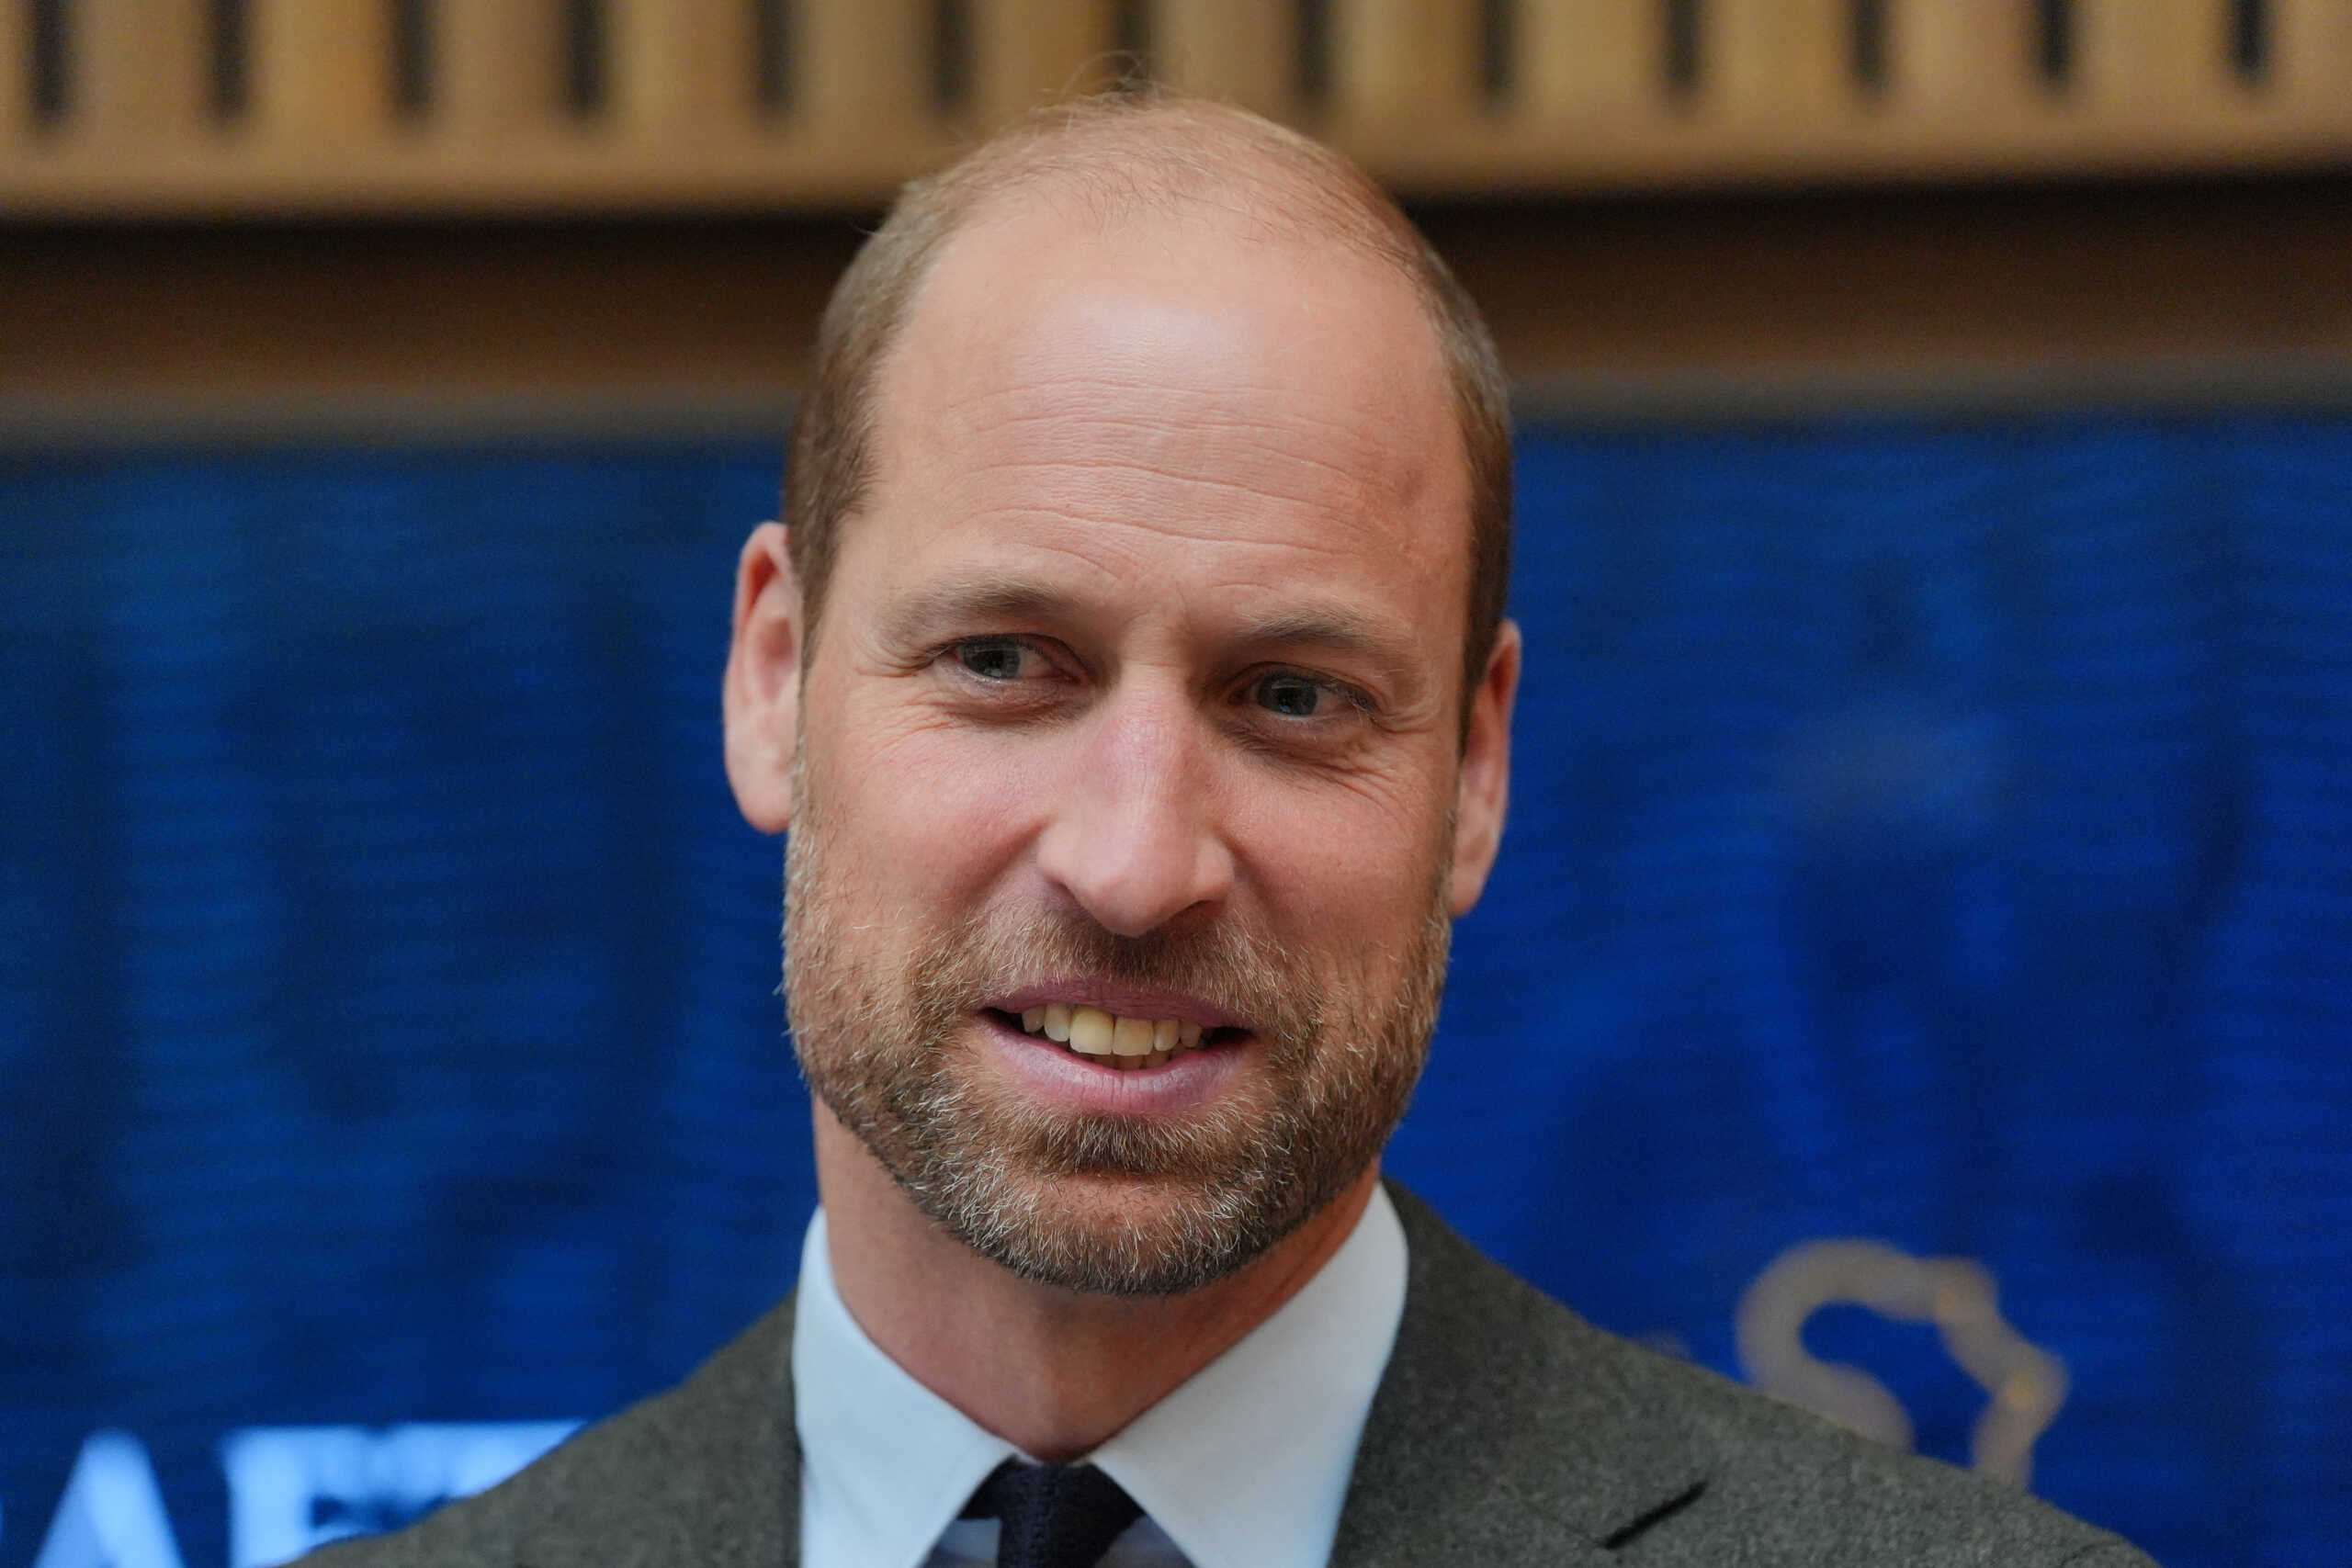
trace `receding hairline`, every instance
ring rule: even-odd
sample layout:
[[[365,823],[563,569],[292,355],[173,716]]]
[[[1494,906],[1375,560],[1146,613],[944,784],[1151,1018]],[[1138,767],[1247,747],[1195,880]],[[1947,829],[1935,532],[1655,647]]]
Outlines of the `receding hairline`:
[[[1083,99],[1037,111],[938,173],[911,181],[837,288],[820,330],[815,384],[795,433],[785,508],[814,635],[840,525],[859,511],[870,484],[876,399],[939,261],[966,231],[1031,207],[1047,207],[1113,230],[1139,219],[1207,217],[1237,236],[1304,254],[1339,252],[1373,264],[1404,281],[1433,339],[1471,485],[1469,611],[1464,649],[1464,694],[1482,671],[1500,619],[1511,554],[1510,416],[1499,363],[1482,319],[1442,261],[1385,190],[1343,154],[1297,132],[1224,103],[1151,92]]]
[[[909,355],[917,347],[918,324],[935,305],[933,292],[947,274],[973,265],[972,252],[1008,233],[1022,234],[1021,244],[1052,243],[1067,233],[1073,248],[1102,241],[1114,265],[1124,246],[1152,243],[1156,233],[1231,246],[1243,254],[1261,254],[1328,281],[1338,272],[1368,281],[1386,292],[1383,305],[1403,312],[1387,319],[1408,338],[1386,338],[1388,369],[1422,378],[1447,406],[1453,401],[1449,367],[1435,309],[1412,268],[1390,248],[1373,243],[1371,223],[1359,215],[1355,234],[1340,231],[1316,216],[1272,201],[1230,201],[1230,185],[1155,192],[1147,197],[1103,203],[1084,177],[1063,184],[1048,176],[1009,183],[963,209],[928,252],[872,367],[868,440],[878,438],[886,400],[904,397]],[[1451,418],[1443,439],[1451,445],[1450,462],[1467,463],[1466,435],[1458,418]],[[1005,264],[1001,251],[978,263],[983,276]],[[959,294],[968,306],[969,276]],[[991,294],[1001,285],[983,284]]]
[[[909,186],[910,198],[934,182],[953,186],[936,212],[903,298],[870,367],[868,419],[878,419],[882,389],[889,383],[934,276],[958,245],[983,232],[1046,214],[1066,218],[1102,236],[1148,224],[1200,221],[1205,230],[1250,243],[1306,254],[1336,250],[1402,280],[1417,301],[1443,377],[1444,351],[1437,340],[1445,303],[1433,296],[1420,263],[1419,236],[1400,218],[1386,194],[1342,155],[1295,131],[1216,101],[1169,96],[1148,91],[1049,107],[1006,130],[946,171]]]

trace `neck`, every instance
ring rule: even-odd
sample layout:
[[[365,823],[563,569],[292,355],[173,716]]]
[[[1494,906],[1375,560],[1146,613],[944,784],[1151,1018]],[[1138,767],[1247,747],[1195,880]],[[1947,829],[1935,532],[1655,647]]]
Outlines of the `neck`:
[[[1377,1181],[1375,1166],[1271,1250],[1229,1276],[1181,1296],[1132,1298],[1084,1293],[1022,1279],[949,1235],[915,1206],[865,1147],[819,1101],[815,1111],[817,1168],[836,1286],[846,1307],[868,1337],[902,1368],[978,1425],[1041,1460],[1068,1462],[1096,1448],[1272,1315],[1316,1274],[1352,1231]]]

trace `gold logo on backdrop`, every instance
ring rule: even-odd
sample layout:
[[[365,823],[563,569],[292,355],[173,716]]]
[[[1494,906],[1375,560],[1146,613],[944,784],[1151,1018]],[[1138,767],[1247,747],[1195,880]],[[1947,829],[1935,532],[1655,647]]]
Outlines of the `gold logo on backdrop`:
[[[1789,1247],[1756,1278],[1739,1302],[1736,1322],[1737,1353],[1749,1380],[1766,1391],[1896,1448],[1912,1447],[1914,1425],[1900,1401],[1883,1383],[1859,1367],[1818,1359],[1804,1348],[1802,1337],[1805,1322],[1824,1305],[1856,1303],[1896,1321],[1934,1324],[1949,1354],[1989,1396],[1971,1436],[1972,1468],[2023,1484],[2030,1481],[2032,1445],[2053,1421],[2067,1393],[2064,1363],[2023,1337],[1998,1312],[1994,1277],[1973,1258],[1917,1258],[1879,1241],[1824,1238]]]

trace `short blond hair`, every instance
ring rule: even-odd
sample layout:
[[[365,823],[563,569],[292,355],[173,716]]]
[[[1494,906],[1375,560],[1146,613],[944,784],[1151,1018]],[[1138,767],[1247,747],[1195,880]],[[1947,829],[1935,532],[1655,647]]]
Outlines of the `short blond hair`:
[[[789,552],[803,592],[807,635],[813,640],[842,528],[870,484],[876,393],[882,363],[903,329],[922,284],[949,238],[989,202],[1029,189],[1075,200],[1107,220],[1130,211],[1206,205],[1239,218],[1273,239],[1339,243],[1399,271],[1419,299],[1438,341],[1467,465],[1470,494],[1463,716],[1494,645],[1507,594],[1511,551],[1512,474],[1508,391],[1493,340],[1476,309],[1438,254],[1384,190],[1340,152],[1238,107],[1163,93],[1126,91],[1081,98],[1046,108],[1000,132],[944,171],[910,182],[838,282],[820,326],[811,386],[800,407],[791,440],[783,502]]]

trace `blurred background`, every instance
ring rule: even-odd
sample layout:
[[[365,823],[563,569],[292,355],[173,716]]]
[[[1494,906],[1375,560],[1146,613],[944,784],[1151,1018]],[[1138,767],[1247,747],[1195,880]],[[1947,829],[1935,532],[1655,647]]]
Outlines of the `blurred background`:
[[[1510,839],[1487,900],[1463,926],[1440,1043],[1391,1165],[1477,1240],[1603,1325],[2037,1491],[2174,1564],[2333,1568],[2352,1530],[2352,0],[5,0],[0,37],[0,1568],[254,1568],[492,1482],[571,1429],[673,1380],[789,1286],[811,1195],[804,1106],[775,998],[780,851],[734,817],[718,767],[717,690],[734,549],[775,507],[781,448],[825,290],[895,186],[1010,113],[1126,72],[1239,100],[1332,139],[1396,186],[1490,313],[1518,388],[1525,679]]]

